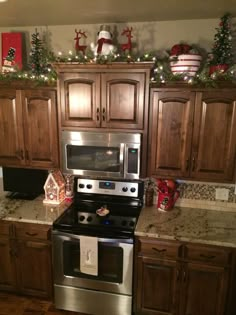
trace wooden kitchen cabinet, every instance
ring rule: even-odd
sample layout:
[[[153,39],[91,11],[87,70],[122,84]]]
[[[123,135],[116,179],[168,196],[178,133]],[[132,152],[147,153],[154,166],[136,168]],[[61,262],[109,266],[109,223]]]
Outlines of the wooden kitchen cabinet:
[[[58,93],[61,114],[60,125],[62,129],[89,128],[109,128],[113,129],[142,130],[147,126],[147,117],[149,90],[150,71],[153,65],[152,63],[139,63],[135,64],[121,63],[114,63],[105,65],[90,64],[86,65],[68,64],[55,64],[54,66],[58,73],[59,86]]]
[[[148,172],[149,176],[187,178],[210,181],[229,182],[234,182],[235,174],[236,144],[236,89],[228,89],[195,90],[185,89],[167,89],[153,88],[151,91],[151,100],[149,132],[148,155],[149,162]]]
[[[0,276],[0,290],[15,291],[17,290],[16,277],[16,266],[14,260],[13,253],[14,255],[12,241],[9,236],[12,235],[13,227],[11,223],[0,221]]]
[[[0,235],[0,248],[3,250],[4,256],[1,250],[0,265],[0,289],[28,295],[46,298],[52,298],[52,274],[50,233],[50,226],[45,225],[26,223],[20,223],[16,222],[11,224],[0,221],[0,227],[8,225],[8,228],[5,228],[5,235]]]
[[[227,305],[230,301],[227,300],[230,284],[229,278],[231,273],[232,253],[230,249],[213,246],[205,246],[194,244],[182,244],[178,242],[170,241],[165,241],[147,238],[136,238],[136,245],[135,282],[135,293],[134,306],[135,314],[144,315],[169,315],[173,314],[178,315],[223,315],[227,314]],[[173,249],[170,255],[170,248]]]
[[[57,122],[56,91],[53,89],[42,88],[32,89],[4,88],[1,85],[0,90],[0,166],[27,167],[41,169],[46,169],[58,167],[59,163],[58,134]]]

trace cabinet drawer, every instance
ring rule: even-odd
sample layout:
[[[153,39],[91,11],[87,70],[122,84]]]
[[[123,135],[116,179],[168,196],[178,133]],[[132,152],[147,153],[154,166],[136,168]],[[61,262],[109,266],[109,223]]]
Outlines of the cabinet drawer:
[[[155,239],[144,239],[140,238],[139,240],[138,238],[138,254],[152,256],[158,258],[162,258],[177,259],[177,257],[181,254],[180,245],[179,243],[175,243],[167,242],[161,240]]]
[[[25,223],[16,223],[15,225],[15,229],[16,237],[19,238],[41,239],[45,240],[49,240],[50,238],[50,226],[46,225],[37,224]]]
[[[230,262],[232,255],[231,249],[213,247],[209,246],[210,247],[200,246],[194,246],[188,245],[185,247],[185,251],[184,255],[187,260],[202,262],[217,265],[226,265]]]

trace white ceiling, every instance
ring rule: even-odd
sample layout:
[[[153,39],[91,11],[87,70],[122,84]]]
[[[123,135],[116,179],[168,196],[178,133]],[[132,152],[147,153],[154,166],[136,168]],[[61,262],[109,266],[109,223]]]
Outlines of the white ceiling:
[[[139,22],[152,21],[202,19],[220,18],[223,14],[227,12],[231,13],[233,17],[236,17],[236,0],[144,0],[10,0],[0,4],[0,27],[35,26],[86,24],[113,23]]]

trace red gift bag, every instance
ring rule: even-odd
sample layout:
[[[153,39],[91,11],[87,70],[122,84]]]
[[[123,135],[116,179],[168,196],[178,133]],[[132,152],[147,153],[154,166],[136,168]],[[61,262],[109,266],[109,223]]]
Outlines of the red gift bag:
[[[13,33],[2,33],[2,67],[7,69],[7,67],[14,67],[20,70],[22,69],[22,33],[17,33],[11,32]]]

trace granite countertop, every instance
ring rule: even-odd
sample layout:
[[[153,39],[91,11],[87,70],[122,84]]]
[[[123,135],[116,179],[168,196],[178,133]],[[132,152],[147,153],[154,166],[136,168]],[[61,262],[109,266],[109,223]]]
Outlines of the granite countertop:
[[[185,241],[213,245],[232,247],[236,248],[236,212],[224,212],[213,210],[180,207],[176,207],[169,211],[165,212],[159,210],[155,206],[151,207],[146,207],[142,209],[135,231],[135,235],[140,236],[159,238],[163,239]]]
[[[6,197],[7,192],[3,192],[2,187],[2,183],[0,180],[0,219],[11,221],[15,221],[32,223],[45,224],[52,225],[53,221],[55,221],[65,210],[69,205],[69,203],[63,202],[59,205],[49,204],[43,204],[44,196],[45,195],[41,195],[33,200],[28,200],[10,199]]]

